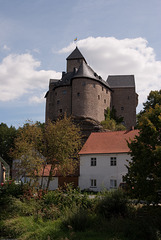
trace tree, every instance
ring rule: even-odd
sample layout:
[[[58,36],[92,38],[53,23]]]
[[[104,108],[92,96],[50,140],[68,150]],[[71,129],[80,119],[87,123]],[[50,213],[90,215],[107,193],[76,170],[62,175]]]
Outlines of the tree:
[[[64,117],[63,119],[59,119],[54,123],[49,121],[43,126],[38,123],[29,123],[19,130],[18,136],[15,142],[15,148],[13,153],[16,158],[21,160],[18,167],[20,169],[19,174],[22,175],[26,172],[26,174],[36,181],[37,179],[36,177],[42,168],[49,164],[51,165],[50,173],[49,175],[47,187],[48,187],[54,171],[56,167],[65,175],[71,171],[73,171],[77,164],[78,155],[81,145],[81,140],[80,131],[72,122],[71,118]]]
[[[44,155],[46,156],[47,160],[48,163],[51,164],[50,175],[48,181],[47,188],[49,185],[50,181],[52,178],[52,171],[54,170],[55,166],[59,166],[59,171],[61,171],[61,174],[65,175],[68,173],[72,173],[78,166],[78,153],[81,147],[81,138],[80,129],[73,124],[71,118],[67,118],[65,114],[64,119],[59,119],[54,123],[53,123],[49,121],[46,125],[44,134],[45,146],[45,150]]]
[[[102,125],[104,129],[112,130],[113,131],[125,130],[127,128],[122,124],[123,120],[123,117],[117,117],[116,115],[116,111],[114,107],[113,107],[111,111],[109,108],[106,109],[105,114],[105,120],[101,122],[101,126]]]
[[[157,191],[161,189],[161,105],[156,104],[153,108],[149,107],[142,115],[139,120],[138,127],[140,131],[139,136],[136,136],[134,141],[128,143],[129,148],[130,148],[133,161],[129,162],[128,171],[124,179],[126,182],[132,195],[141,199],[145,199],[150,200],[157,201]]]
[[[27,122],[23,127],[18,129],[17,137],[15,140],[15,145],[13,150],[12,155],[15,160],[13,168],[14,166],[15,175],[18,177],[25,177],[29,176],[31,180],[35,183],[38,179],[37,178],[39,174],[43,164],[45,163],[45,159],[42,154],[43,152],[43,148],[42,144],[43,140],[42,128],[40,127],[39,123]]]
[[[10,154],[10,149],[14,147],[14,140],[16,136],[17,132],[16,128],[12,126],[10,127],[8,127],[5,123],[1,123],[0,126],[0,155],[10,166],[11,168],[12,162],[12,158]]]
[[[138,122],[143,113],[144,113],[151,108],[154,108],[156,104],[157,104],[161,105],[161,90],[158,91],[158,90],[154,91],[151,91],[148,96],[147,99],[148,100],[144,103],[143,104],[143,111],[142,109],[138,115],[137,113],[137,122]]]

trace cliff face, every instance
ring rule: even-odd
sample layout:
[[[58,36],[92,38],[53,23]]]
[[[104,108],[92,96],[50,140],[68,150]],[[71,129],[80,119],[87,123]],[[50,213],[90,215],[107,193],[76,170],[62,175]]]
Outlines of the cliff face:
[[[74,123],[75,124],[80,127],[82,135],[82,142],[84,143],[87,139],[91,133],[92,132],[104,132],[102,125],[100,124],[101,123],[90,118],[80,117],[74,117],[72,118]]]

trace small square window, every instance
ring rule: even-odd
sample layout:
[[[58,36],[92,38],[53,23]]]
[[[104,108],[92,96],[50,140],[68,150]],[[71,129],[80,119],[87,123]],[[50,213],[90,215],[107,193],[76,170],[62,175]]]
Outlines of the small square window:
[[[61,103],[60,102],[60,100],[57,100],[57,104]]]
[[[124,107],[121,107],[122,112],[124,109]]]
[[[115,179],[111,179],[110,182],[110,188],[117,188],[117,180]]]
[[[96,158],[91,158],[91,166],[96,166]]]
[[[62,109],[59,109],[59,112],[62,113]]]
[[[62,91],[63,95],[66,95],[67,91],[68,90],[64,90]]]
[[[85,86],[87,84],[84,82],[82,82],[82,86]]]
[[[96,179],[91,179],[91,187],[95,188],[96,186],[97,188],[97,183]]]
[[[117,162],[116,157],[111,157],[110,160],[110,165],[112,166],[116,166],[117,164]]]

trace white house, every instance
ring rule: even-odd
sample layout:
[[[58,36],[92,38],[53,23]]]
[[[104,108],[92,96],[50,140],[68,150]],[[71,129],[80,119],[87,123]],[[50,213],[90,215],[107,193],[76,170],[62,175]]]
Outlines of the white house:
[[[104,189],[108,189],[117,188],[119,184],[123,182],[123,176],[127,173],[127,169],[126,165],[128,164],[127,160],[131,160],[130,150],[127,144],[127,140],[129,141],[134,139],[137,134],[138,136],[138,130],[132,130],[128,131],[118,131],[110,132],[92,133],[87,140],[83,147],[79,153],[80,157],[80,169],[79,186],[81,190],[86,189],[94,191],[100,191]]]

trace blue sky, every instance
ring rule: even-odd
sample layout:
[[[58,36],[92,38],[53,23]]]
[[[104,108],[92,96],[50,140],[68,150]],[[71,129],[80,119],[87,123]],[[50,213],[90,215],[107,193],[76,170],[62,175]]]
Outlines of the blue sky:
[[[40,121],[44,123],[45,117],[45,101],[44,96],[48,88],[49,78],[60,78],[62,71],[66,70],[66,58],[75,47],[74,38],[78,37],[77,45],[91,67],[106,80],[108,75],[127,74],[134,74],[136,82],[136,89],[139,96],[139,103],[137,111],[142,110],[142,104],[151,90],[159,90],[161,87],[161,30],[161,0],[67,0],[0,0],[0,121],[17,127],[24,124],[26,120]]]

